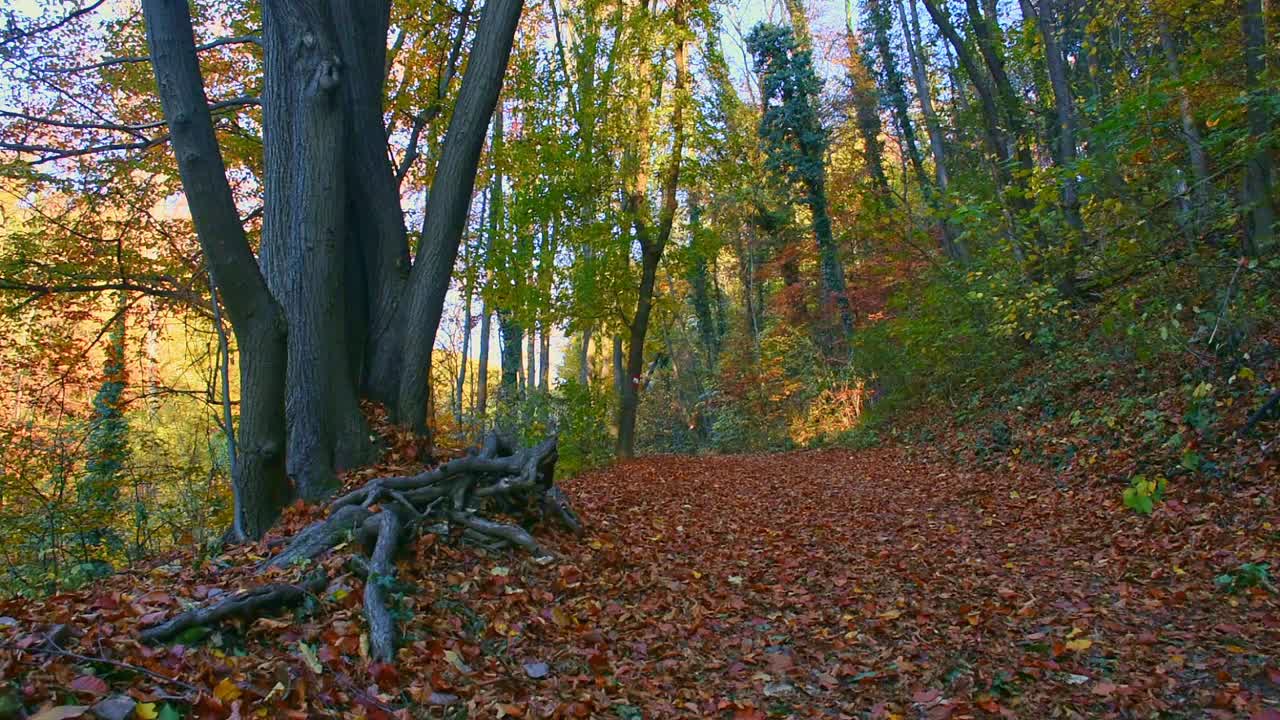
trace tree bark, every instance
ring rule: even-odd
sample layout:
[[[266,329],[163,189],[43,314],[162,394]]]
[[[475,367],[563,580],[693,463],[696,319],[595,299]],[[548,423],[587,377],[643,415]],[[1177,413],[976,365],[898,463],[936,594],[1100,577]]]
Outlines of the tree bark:
[[[1043,41],[1047,68],[1053,94],[1056,124],[1056,138],[1054,160],[1061,176],[1061,202],[1066,223],[1077,235],[1084,236],[1085,228],[1080,212],[1078,188],[1075,165],[1076,155],[1076,116],[1075,105],[1067,72],[1066,61],[1059,40],[1060,13],[1057,6],[1058,0],[1040,0],[1039,12],[1032,4],[1030,0],[1022,0],[1024,14],[1035,20]]]
[[[236,535],[257,539],[269,529],[292,495],[285,470],[285,440],[286,327],[283,315],[259,269],[241,225],[210,116],[186,0],[145,0],[143,7],[153,66],[163,109],[193,221],[214,285],[218,287],[239,348],[241,392],[239,450],[232,472],[236,509],[234,520]]]
[[[1210,203],[1210,176],[1208,156],[1192,108],[1189,94],[1183,83],[1177,43],[1169,27],[1167,20],[1162,17],[1157,20],[1161,45],[1171,79],[1177,88],[1182,138],[1186,145],[1192,180],[1190,198],[1183,190],[1183,203],[1193,229],[1196,233],[1204,226],[1206,213]]]
[[[656,233],[649,227],[649,206],[647,196],[647,176],[643,171],[637,172],[627,193],[626,209],[641,250],[641,278],[639,283],[636,310],[629,327],[625,377],[622,384],[619,410],[617,455],[622,458],[634,457],[635,451],[635,430],[641,379],[644,363],[644,344],[651,316],[657,269],[671,234],[678,205],[678,190],[684,144],[684,116],[688,78],[687,46],[683,37],[677,37],[674,54],[675,70],[671,124],[673,140],[670,157],[662,183],[662,201]],[[685,9],[678,3],[674,9],[678,26],[682,29],[686,27]],[[647,152],[647,134],[642,132],[641,152]],[[650,114],[649,107],[641,111]],[[638,160],[642,168],[644,160]]]
[[[1267,94],[1270,90],[1266,83],[1267,61],[1267,29],[1263,0],[1244,0],[1242,20],[1248,100],[1246,114],[1251,151],[1246,164],[1242,202],[1244,214],[1245,236],[1243,252],[1249,256],[1272,250],[1274,211],[1271,195],[1271,159],[1268,145],[1271,122]]]
[[[421,248],[414,262],[406,294],[400,306],[399,321],[403,334],[403,363],[395,408],[398,421],[419,432],[425,432],[432,349],[475,182],[476,169],[490,119],[496,105],[524,0],[489,0],[477,27],[475,44],[466,64],[462,85],[446,135],[443,150],[425,212],[426,221]]]
[[[910,20],[905,10],[903,0],[896,0],[908,55],[934,162],[934,178],[936,186],[936,210],[945,214],[947,209],[950,179],[944,130],[933,105],[932,89],[928,74],[928,67],[915,0],[907,0],[910,5]],[[967,247],[957,234],[949,221],[944,217],[941,221],[944,253],[953,261],[968,262],[969,254]]]
[[[347,236],[345,164],[342,148],[347,126],[342,84],[353,80],[344,74],[337,34],[327,3],[322,0],[267,0],[263,3],[265,195],[262,253],[267,282],[284,309],[289,331],[285,413],[288,423],[287,467],[300,496],[309,501],[320,500],[338,487],[335,470],[356,466],[369,459],[371,446],[348,363],[343,287],[343,246]]]

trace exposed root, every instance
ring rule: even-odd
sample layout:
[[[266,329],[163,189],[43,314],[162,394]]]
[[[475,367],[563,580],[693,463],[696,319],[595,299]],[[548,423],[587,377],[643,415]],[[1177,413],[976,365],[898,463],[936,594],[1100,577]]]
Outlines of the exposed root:
[[[394,582],[396,553],[418,531],[447,535],[459,529],[461,540],[494,552],[515,546],[531,553],[539,564],[553,560],[525,527],[550,516],[576,534],[581,534],[583,526],[561,491],[554,484],[554,468],[558,456],[555,436],[533,447],[520,449],[496,433],[488,434],[479,450],[413,476],[377,478],[331,502],[328,516],[298,532],[283,552],[263,563],[263,569],[278,569],[317,558],[346,543],[365,552],[348,557],[347,567],[366,582],[363,597],[372,659],[387,663],[395,659],[397,631],[388,606],[388,593]],[[300,585],[277,583],[250,590],[207,607],[187,611],[141,634],[147,642],[165,642],[191,627],[216,623],[233,618],[252,618],[298,602],[309,593],[319,592],[328,581],[319,573]],[[521,524],[508,524],[481,516],[487,512],[519,517]]]
[[[272,611],[298,604],[306,597],[323,589],[327,583],[327,576],[321,571],[310,576],[301,584],[276,583],[260,586],[231,596],[206,607],[196,609],[182,613],[161,624],[143,631],[139,636],[143,641],[154,643],[170,640],[190,628],[218,623],[235,618],[253,618]]]

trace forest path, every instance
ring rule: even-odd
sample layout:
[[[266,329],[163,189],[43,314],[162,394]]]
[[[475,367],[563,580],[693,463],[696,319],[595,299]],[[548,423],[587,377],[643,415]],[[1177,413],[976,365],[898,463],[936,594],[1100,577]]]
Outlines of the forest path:
[[[1046,474],[962,470],[897,449],[854,451],[830,450],[767,455],[644,458],[570,480],[565,485],[592,528],[584,546],[561,566],[560,596],[540,639],[563,659],[576,655],[587,660],[583,676],[554,678],[531,692],[531,710],[589,695],[597,713],[608,705],[618,717],[707,717],[831,717],[1108,716],[1147,717],[1166,709],[1174,717],[1219,712],[1225,717],[1274,717],[1280,686],[1280,623],[1275,596],[1259,589],[1231,595],[1215,589],[1214,577],[1244,562],[1276,556],[1277,540],[1259,511],[1250,514],[1248,488],[1226,506],[1209,495],[1169,500],[1148,520],[1120,506],[1120,485],[1063,487]]]

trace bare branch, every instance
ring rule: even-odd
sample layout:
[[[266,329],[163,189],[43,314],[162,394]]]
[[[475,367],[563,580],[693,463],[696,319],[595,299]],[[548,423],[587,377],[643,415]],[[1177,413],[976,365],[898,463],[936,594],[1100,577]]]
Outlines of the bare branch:
[[[140,55],[138,56],[124,56],[108,58],[91,64],[62,68],[48,68],[44,71],[54,74],[69,74],[83,72],[110,66],[150,62],[150,55]],[[261,46],[261,38],[256,35],[241,35],[221,38],[196,46],[197,51],[203,51],[222,46],[238,44],[256,44]]]

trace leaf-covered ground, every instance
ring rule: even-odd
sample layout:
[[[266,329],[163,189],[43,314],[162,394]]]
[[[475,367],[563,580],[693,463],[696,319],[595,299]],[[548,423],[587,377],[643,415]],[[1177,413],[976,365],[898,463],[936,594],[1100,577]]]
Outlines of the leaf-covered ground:
[[[200,563],[186,557],[40,603],[0,604],[0,674],[17,689],[8,699],[34,711],[43,703],[87,705],[108,693],[131,692],[143,717],[561,717],[642,718],[1280,717],[1280,601],[1247,570],[1280,558],[1275,466],[1254,467],[1232,482],[1177,486],[1149,519],[1121,507],[1121,483],[1069,481],[1038,471],[975,472],[904,447],[858,451],[832,450],[758,456],[649,458],[574,478],[564,486],[591,529],[585,538],[540,535],[562,558],[546,566],[518,554],[490,556],[427,535],[401,560],[399,595],[406,639],[396,668],[365,661],[358,579],[342,575],[308,608],[153,650],[134,641],[139,626],[160,621],[184,604],[262,580],[249,570],[251,560],[274,550],[266,544]],[[154,673],[31,651],[52,623],[70,623],[83,635],[69,644],[79,656],[110,658]]]

